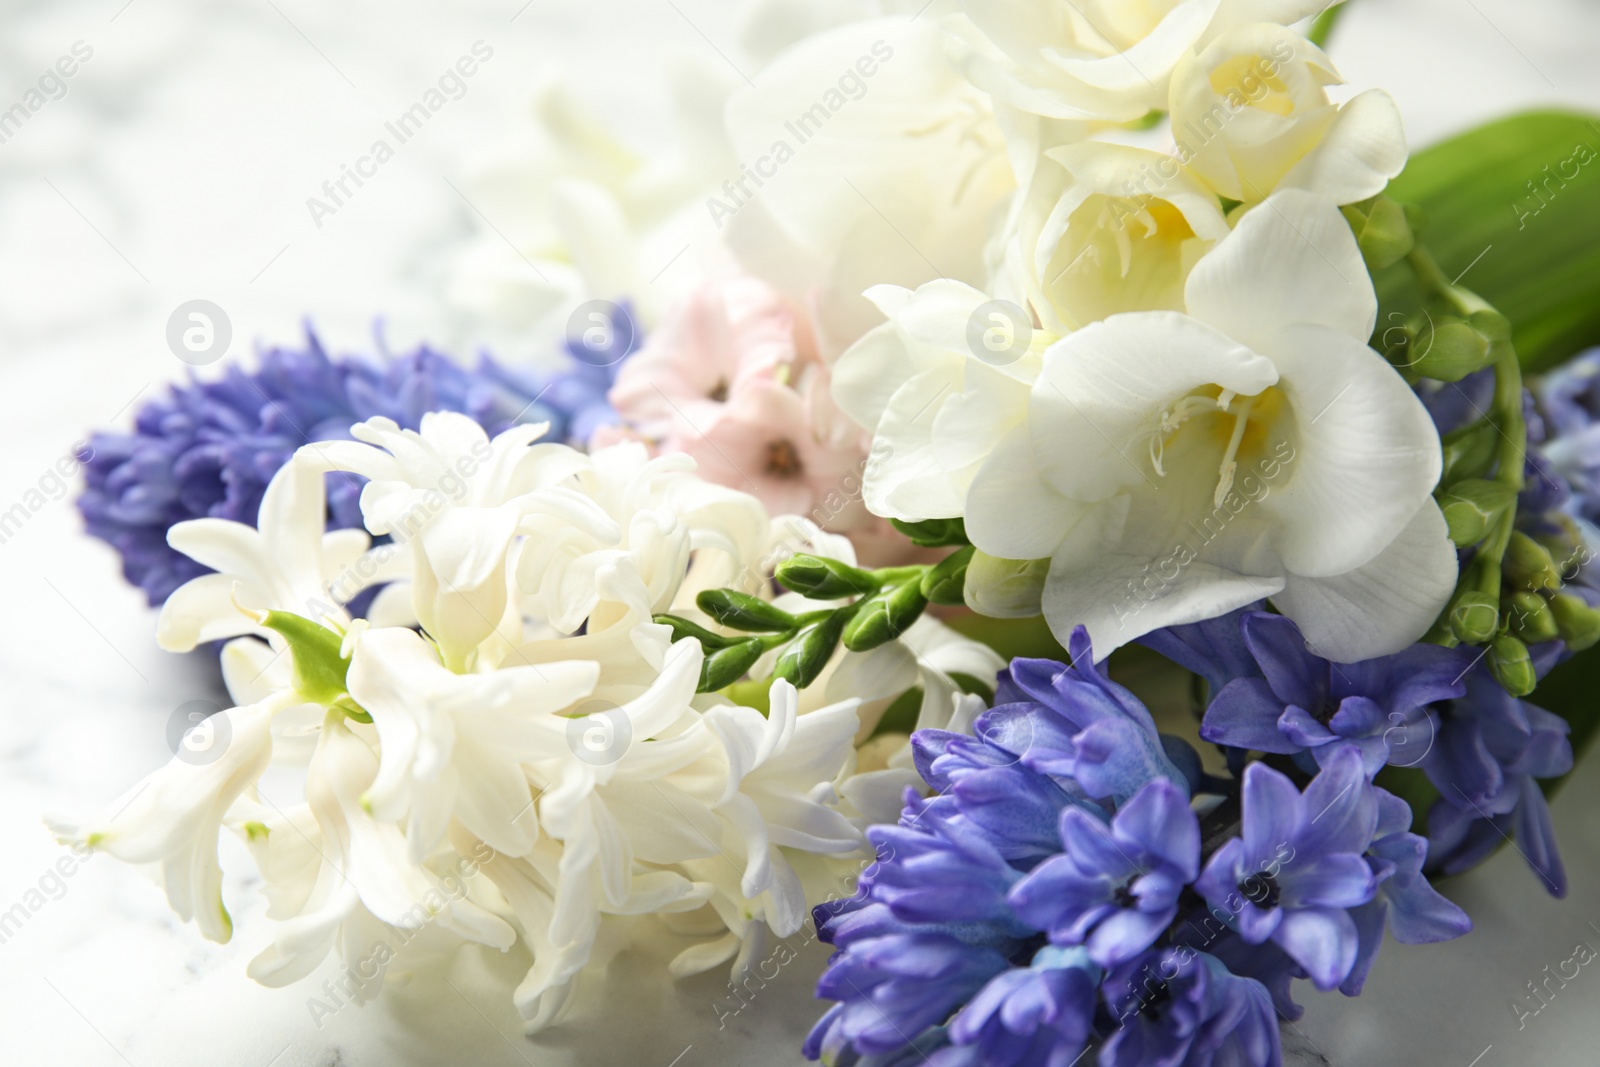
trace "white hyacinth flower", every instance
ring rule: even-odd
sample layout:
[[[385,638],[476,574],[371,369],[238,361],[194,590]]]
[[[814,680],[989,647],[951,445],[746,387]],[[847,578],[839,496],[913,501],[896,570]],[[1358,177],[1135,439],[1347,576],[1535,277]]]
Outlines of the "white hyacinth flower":
[[[794,934],[824,886],[844,885],[863,851],[861,799],[885,790],[852,790],[860,723],[856,698],[820,706],[824,680],[804,702],[786,681],[771,686],[769,714],[698,691],[704,650],[653,620],[656,611],[692,612],[697,591],[730,585],[771,591],[772,567],[798,547],[854,558],[849,543],[793,516],[774,522],[754,497],[702,481],[684,457],[653,458],[631,442],[585,455],[564,445],[534,444],[541,427],[515,427],[492,440],[464,415],[430,413],[415,433],[378,418],[352,428],[357,441],[308,445],[268,486],[258,529],[211,520],[187,524],[172,537],[221,571],[181,588],[164,615],[163,638],[174,647],[235,635],[222,660],[231,690],[253,702],[208,720],[221,739],[214,759],[177,759],[100,817],[57,827],[64,839],[160,868],[173,909],[219,941],[230,936],[216,843],[224,826],[243,838],[262,878],[272,936],[247,969],[258,982],[278,987],[302,980],[336,952],[347,971],[337,991],[359,1002],[377,995],[387,975],[466,942],[506,951],[520,941],[534,958],[512,997],[531,1031],[558,1019],[581,972],[631,935],[673,938],[676,975],[728,961],[747,966],[770,934]],[[960,712],[956,685],[913,648],[919,634],[955,638],[925,619],[905,640],[876,652],[878,681],[923,681],[932,722],[944,725]],[[330,470],[368,477],[361,504],[368,529],[394,542],[369,551],[363,531],[327,534],[323,480]],[[363,585],[388,582],[387,601],[408,597],[412,611],[354,620],[339,605]],[[269,761],[297,773],[284,796],[260,783]],[[683,929],[634,919],[678,915]],[[956,655],[986,674],[998,664]]]
[[[367,529],[412,547],[412,596],[416,617],[439,644],[447,664],[458,669],[500,624],[507,608],[507,554],[523,520],[534,513],[556,514],[564,521],[604,530],[607,522],[586,499],[554,487],[582,465],[582,456],[559,444],[530,445],[548,428],[545,424],[513,426],[491,441],[480,425],[466,416],[448,411],[425,414],[419,431],[402,430],[391,419],[375,418],[351,427],[355,442],[336,441],[303,446],[294,461],[313,470],[346,470],[369,478],[360,501]]]
[[[157,625],[157,641],[170,651],[188,651],[203,643],[250,633],[266,634],[251,613],[277,607],[339,628],[350,620],[329,589],[329,583],[342,573],[353,570],[371,541],[362,530],[325,531],[326,499],[323,473],[290,464],[272,479],[262,497],[257,526],[216,518],[192,519],[172,526],[167,537],[172,547],[218,572],[191,579],[172,593],[164,604]]]
[[[233,926],[220,894],[222,873],[217,853],[219,835],[228,811],[265,771],[272,751],[270,724],[273,713],[294,702],[292,694],[284,693],[261,704],[224,710],[196,728],[210,731],[211,745],[202,751],[181,746],[171,761],[109,806],[106,815],[80,824],[57,819],[51,826],[61,840],[103,851],[131,864],[158,864],[170,906],[184,921],[195,920],[205,938],[224,943],[231,938]]]

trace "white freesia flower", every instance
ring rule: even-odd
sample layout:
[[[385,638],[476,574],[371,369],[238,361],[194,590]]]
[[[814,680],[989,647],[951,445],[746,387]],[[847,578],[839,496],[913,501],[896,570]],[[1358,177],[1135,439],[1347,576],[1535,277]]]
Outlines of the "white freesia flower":
[[[991,102],[948,64],[933,19],[889,18],[853,23],[808,38],[780,54],[751,86],[740,89],[730,100],[726,120],[738,157],[757,178],[708,201],[708,210],[744,266],[814,311],[820,351],[830,359],[882,319],[860,294],[877,283],[913,286],[942,276],[980,285],[985,276],[984,247],[1015,183]]]
[[[961,46],[963,67],[974,83],[1022,110],[1054,118],[1132,120],[1166,105],[1169,77],[1184,55],[1227,29],[1243,23],[1267,21],[1287,25],[1316,14],[1329,5],[1329,0],[1153,0],[1139,4],[1122,0],[962,0],[965,17],[952,23]]]
[[[1247,203],[1259,202],[1279,186],[1309,189],[1344,205],[1376,195],[1405,165],[1407,150],[1400,115],[1392,99],[1379,89],[1362,92],[1340,107],[1330,102],[1325,87],[1342,82],[1328,57],[1310,41],[1279,25],[1260,23],[1234,28],[1179,63],[1172,80],[1170,109],[1177,157],[1219,194]]]
[[[912,519],[959,514],[965,492],[1003,430],[1025,419],[1029,389],[1040,368],[1041,353],[1055,338],[1046,331],[1010,334],[1015,325],[981,291],[949,279],[926,283],[914,292],[891,286],[874,287],[867,294],[888,318],[843,354],[834,370],[834,398],[844,411],[875,434],[864,481],[864,501],[873,513],[892,518]],[[1006,330],[1003,340],[1018,347],[1011,352],[1002,343],[994,353],[981,341],[985,330]],[[991,323],[987,311],[1002,317]]]
[[[1007,263],[1018,275],[1028,307],[1048,332],[1059,334],[1116,313],[1135,310],[1182,309],[1184,284],[1191,268],[1229,230],[1215,194],[1165,156],[1149,150],[1102,142],[1086,142],[1047,150],[1029,192],[1029,200],[1053,199],[1024,208]]]
[[[1325,657],[1353,661],[1399,650],[1419,638],[1452,591],[1457,568],[1442,516],[1430,495],[1442,467],[1438,439],[1426,411],[1392,367],[1366,345],[1377,313],[1373,289],[1350,229],[1331,201],[1285,189],[1251,211],[1189,276],[1186,312],[1138,312],[1115,316],[1065,337],[1046,353],[1024,426],[1005,435],[975,480],[965,502],[967,531],[981,551],[1012,561],[1050,557],[1042,608],[1058,638],[1086,624],[1099,655],[1160,626],[1206,619],[1269,596]]]

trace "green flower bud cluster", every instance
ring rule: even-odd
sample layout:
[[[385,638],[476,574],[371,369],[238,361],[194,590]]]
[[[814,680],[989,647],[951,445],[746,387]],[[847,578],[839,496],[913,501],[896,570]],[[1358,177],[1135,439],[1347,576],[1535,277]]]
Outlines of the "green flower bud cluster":
[[[1521,369],[1508,319],[1476,295],[1447,278],[1425,248],[1415,244],[1405,255],[1423,288],[1445,309],[1438,318],[1427,316],[1430,328],[1425,338],[1409,323],[1398,340],[1387,335],[1388,356],[1408,378],[1428,377],[1453,383],[1481,369],[1494,368],[1496,388],[1488,411],[1479,419],[1442,437],[1442,476],[1435,495],[1454,545],[1471,552],[1452,599],[1426,639],[1449,645],[1464,643],[1485,646],[1485,661],[1504,689],[1518,697],[1531,693],[1538,682],[1527,646],[1560,638],[1577,650],[1600,642],[1600,614],[1578,598],[1563,592],[1563,570],[1582,541],[1574,537],[1536,539],[1516,526],[1518,497],[1523,488],[1527,441]]]
[[[779,650],[771,674],[802,688],[813,684],[840,645],[853,652],[866,652],[898,638],[913,625],[929,604],[963,604],[966,573],[974,554],[960,519],[894,524],[916,544],[924,547],[961,546],[937,564],[867,570],[830,558],[801,554],[780,563],[774,576],[785,588],[816,601],[849,601],[841,605],[794,615],[750,594],[724,589],[708,590],[697,596],[697,607],[723,628],[735,633],[719,632],[679,616],[660,614],[654,620],[673,629],[673,640],[696,638],[706,652],[698,691],[714,693],[740,681],[770,651]]]

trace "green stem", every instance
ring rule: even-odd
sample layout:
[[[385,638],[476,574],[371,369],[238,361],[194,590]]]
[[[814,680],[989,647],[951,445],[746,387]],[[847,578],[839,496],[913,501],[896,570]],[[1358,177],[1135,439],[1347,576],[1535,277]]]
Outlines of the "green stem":
[[[1491,338],[1491,354],[1495,377],[1495,390],[1487,420],[1500,432],[1495,479],[1516,493],[1523,489],[1527,433],[1523,410],[1523,389],[1521,365],[1507,330],[1496,330]],[[1419,244],[1406,257],[1421,284],[1466,319],[1485,311],[1497,316],[1494,307],[1477,294],[1450,281],[1426,248]],[[1476,559],[1478,590],[1496,597],[1500,594],[1502,560],[1514,530],[1515,505],[1503,509],[1480,546]]]

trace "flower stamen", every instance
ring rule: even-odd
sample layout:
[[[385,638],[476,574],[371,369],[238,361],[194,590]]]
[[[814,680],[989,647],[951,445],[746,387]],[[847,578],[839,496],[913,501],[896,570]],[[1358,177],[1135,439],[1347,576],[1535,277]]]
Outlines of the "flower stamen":
[[[1236,457],[1243,439],[1255,398],[1251,397],[1245,399],[1235,414],[1235,423],[1219,471],[1219,481],[1214,493],[1213,502],[1214,507],[1220,507],[1233,485],[1237,467]],[[1219,397],[1218,401],[1223,410],[1227,410],[1227,406],[1222,403],[1223,397]],[[1224,392],[1224,397],[1232,395]]]

